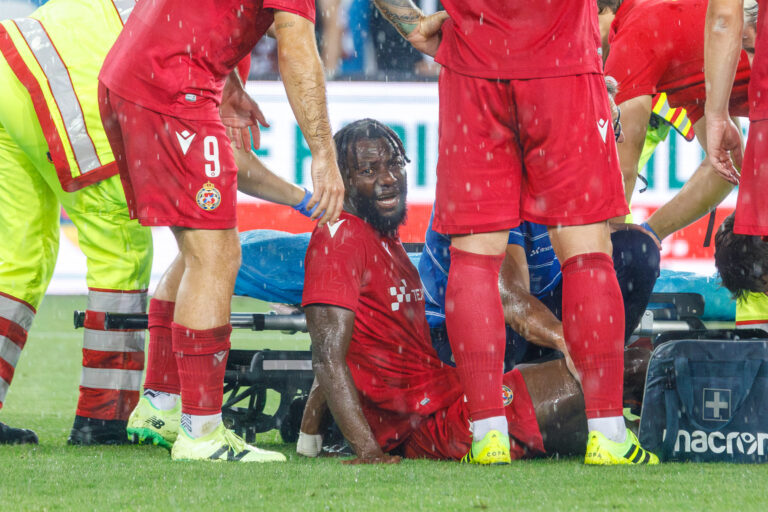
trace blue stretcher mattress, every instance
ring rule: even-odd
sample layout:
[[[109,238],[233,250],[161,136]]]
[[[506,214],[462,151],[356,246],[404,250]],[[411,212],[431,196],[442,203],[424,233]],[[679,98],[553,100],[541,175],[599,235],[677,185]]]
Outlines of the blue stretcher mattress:
[[[235,294],[252,297],[269,302],[296,304],[301,303],[304,275],[304,260],[311,233],[293,234],[271,230],[255,230],[241,233],[242,262],[235,285]],[[732,321],[735,316],[735,304],[727,290],[720,286],[719,278],[715,275],[709,276],[688,272],[662,270],[654,288],[655,293],[672,293],[691,292],[703,295],[705,302],[704,320]],[[410,253],[411,261],[417,266],[421,254]]]

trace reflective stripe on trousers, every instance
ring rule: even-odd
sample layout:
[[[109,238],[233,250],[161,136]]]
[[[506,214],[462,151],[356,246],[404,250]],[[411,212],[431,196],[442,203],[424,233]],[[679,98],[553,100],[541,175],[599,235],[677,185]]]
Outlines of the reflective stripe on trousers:
[[[139,391],[141,384],[145,335],[144,330],[108,331],[86,327],[84,334],[83,349],[83,369],[80,386],[86,388]],[[146,309],[147,296],[146,292],[130,292],[89,290],[88,311],[92,312],[129,313],[144,313]],[[116,353],[124,353],[124,356],[116,356]],[[133,357],[129,353],[136,353]]]
[[[30,306],[23,302],[6,295],[0,295],[0,408],[4,401],[22,351],[27,339],[28,331],[32,324],[36,312]]]

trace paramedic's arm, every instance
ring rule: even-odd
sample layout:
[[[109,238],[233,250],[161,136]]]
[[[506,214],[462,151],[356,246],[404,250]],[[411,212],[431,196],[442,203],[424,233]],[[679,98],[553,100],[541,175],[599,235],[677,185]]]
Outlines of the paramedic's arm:
[[[661,207],[648,218],[647,223],[661,240],[678,230],[684,228],[709,212],[719,204],[733,190],[733,184],[722,176],[714,167],[710,158],[705,157],[697,169],[675,196]],[[709,125],[706,116],[697,121],[694,128],[697,138],[702,147],[706,147],[707,131]],[[736,138],[740,148],[741,142],[740,132],[737,128]],[[738,119],[728,120],[738,125]]]
[[[344,195],[344,188],[336,160],[335,146],[328,115],[323,67],[316,46],[314,24],[302,16],[282,11],[276,11],[274,24],[278,47],[278,65],[287,96],[297,121],[312,154],[311,170],[314,192],[314,196],[308,205],[309,209],[318,206],[311,218],[320,218],[320,224],[336,221],[341,212]]]
[[[743,18],[743,0],[709,0],[705,30],[705,72],[707,95],[705,107],[707,138],[707,152],[717,173],[724,179],[733,184],[738,184],[742,158],[742,152],[740,134],[737,128],[731,121],[728,110],[729,99],[739,60],[742,40]]]
[[[241,148],[233,148],[238,172],[238,190],[251,196],[275,203],[295,207],[301,204],[308,192],[304,189],[282,178],[267,168],[254,152]]]
[[[568,368],[575,377],[577,375],[565,343],[562,324],[546,306],[530,293],[530,285],[528,268],[524,250],[522,246],[510,243],[507,247],[506,255],[501,267],[499,285],[505,321],[514,330],[528,341],[537,345],[558,350],[564,354]]]
[[[624,141],[617,145],[620,166],[623,178],[625,197],[628,204],[630,204],[639,171],[638,164],[645,141],[647,127],[650,119],[652,108],[652,96],[644,95],[627,100],[620,104],[622,133],[624,134]],[[615,220],[623,222],[623,218]]]
[[[344,308],[323,304],[313,304],[304,308],[312,346],[313,368],[317,381],[324,392],[327,403],[335,420],[344,436],[349,442],[358,457],[349,463],[397,463],[401,458],[391,456],[382,452],[363,413],[357,390],[346,362],[346,357],[351,341],[355,315],[352,311]]]

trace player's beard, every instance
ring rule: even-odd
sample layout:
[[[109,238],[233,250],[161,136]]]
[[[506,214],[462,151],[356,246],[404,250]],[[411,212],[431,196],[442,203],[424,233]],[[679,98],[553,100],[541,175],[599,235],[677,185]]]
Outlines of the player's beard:
[[[407,219],[407,207],[406,203],[407,191],[407,183],[404,179],[400,185],[400,190],[398,195],[400,200],[397,208],[392,212],[384,214],[380,211],[376,201],[379,196],[384,193],[379,190],[375,190],[374,196],[368,197],[358,195],[352,199],[355,205],[358,215],[376,229],[381,235],[393,237],[397,235],[399,226]]]

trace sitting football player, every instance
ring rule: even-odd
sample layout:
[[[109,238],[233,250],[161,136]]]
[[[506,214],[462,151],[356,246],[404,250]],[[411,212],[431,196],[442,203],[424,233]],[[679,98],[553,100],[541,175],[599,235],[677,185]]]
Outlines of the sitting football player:
[[[561,359],[506,372],[499,394],[503,394],[509,437],[501,440],[490,436],[480,450],[471,449],[472,437],[464,393],[455,369],[440,360],[432,345],[419,275],[398,239],[398,228],[406,217],[406,157],[402,142],[392,130],[377,121],[366,119],[352,123],[336,133],[337,156],[346,188],[344,211],[337,223],[315,229],[306,255],[303,303],[313,347],[313,366],[317,380],[305,409],[297,452],[311,456],[318,455],[322,443],[321,428],[327,407],[357,456],[351,463],[399,462],[401,456],[461,460],[476,463],[495,463],[498,453],[508,452],[514,458],[554,453],[583,455],[588,433],[581,387]],[[625,442],[608,445],[615,449],[602,449],[590,459],[602,464],[658,463],[658,457],[642,449],[630,431]],[[648,354],[633,348],[625,353],[625,395],[641,393]]]

